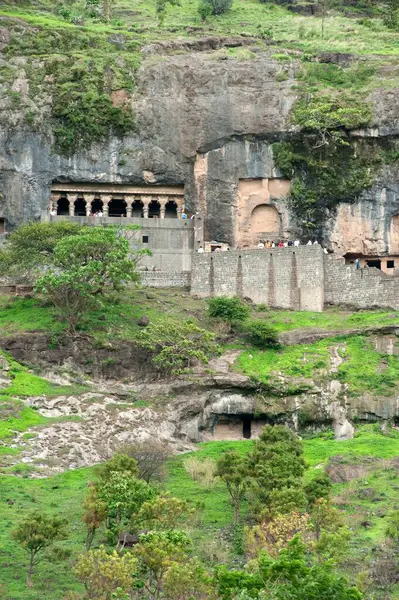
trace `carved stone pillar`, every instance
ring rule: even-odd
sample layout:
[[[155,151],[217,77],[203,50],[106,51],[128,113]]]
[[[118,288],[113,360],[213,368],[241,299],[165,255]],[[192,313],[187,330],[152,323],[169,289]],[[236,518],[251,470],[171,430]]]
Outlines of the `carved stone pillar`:
[[[168,197],[164,196],[158,196],[158,200],[160,205],[160,218],[163,219],[165,218],[165,211],[166,205],[168,201]]]
[[[50,211],[54,211],[57,212],[58,205],[58,201],[60,197],[60,194],[51,194],[50,199]]]
[[[126,204],[126,216],[127,218],[131,218],[132,216],[132,205],[134,201],[134,197],[130,196],[126,196],[125,198]]]
[[[181,215],[184,209],[183,203],[183,199],[179,197],[176,197],[175,200],[177,207],[177,218],[180,219],[181,219]]]
[[[151,201],[151,197],[147,196],[141,196],[141,200],[143,203],[143,214],[144,218],[148,218],[149,216],[149,205]]]
[[[103,203],[103,215],[104,217],[108,217],[109,211],[109,206],[108,206],[112,199],[112,196],[106,195],[101,195],[101,200]]]
[[[77,194],[67,194],[67,198],[69,202],[69,215],[71,216],[75,216],[75,201],[77,200],[78,196]]]
[[[84,199],[86,203],[86,216],[89,217],[92,211],[92,202],[93,202],[95,198],[95,194],[85,194],[84,197]]]

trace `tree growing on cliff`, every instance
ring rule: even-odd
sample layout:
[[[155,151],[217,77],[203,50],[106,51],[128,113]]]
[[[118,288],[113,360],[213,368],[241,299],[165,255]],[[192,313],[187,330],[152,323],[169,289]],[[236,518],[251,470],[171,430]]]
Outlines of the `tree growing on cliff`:
[[[220,354],[220,348],[215,341],[215,335],[211,332],[201,328],[190,321],[181,322],[165,320],[161,322],[152,323],[136,335],[135,341],[138,346],[148,351],[152,363],[157,369],[174,374],[178,374],[197,363],[207,364],[212,355]]]
[[[39,512],[33,512],[20,522],[13,534],[14,539],[17,540],[28,554],[29,560],[27,574],[26,584],[28,588],[32,588],[32,577],[36,567],[40,560],[41,553],[56,541],[65,538],[65,529],[67,521],[57,516],[51,517]]]

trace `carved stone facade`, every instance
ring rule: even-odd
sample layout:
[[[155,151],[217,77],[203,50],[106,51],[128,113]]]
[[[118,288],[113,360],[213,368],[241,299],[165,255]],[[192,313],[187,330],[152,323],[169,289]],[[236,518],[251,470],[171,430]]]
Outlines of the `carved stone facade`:
[[[92,216],[138,218],[180,218],[184,210],[184,188],[176,186],[170,187],[158,187],[153,186],[137,187],[121,185],[111,185],[77,184],[70,183],[66,184],[53,184],[50,199],[50,214],[62,216]]]
[[[278,178],[271,179],[240,179],[238,183],[236,225],[236,243],[238,247],[255,246],[261,240],[275,241],[283,237],[288,227],[288,214],[286,206],[282,200],[290,193],[290,181]]]

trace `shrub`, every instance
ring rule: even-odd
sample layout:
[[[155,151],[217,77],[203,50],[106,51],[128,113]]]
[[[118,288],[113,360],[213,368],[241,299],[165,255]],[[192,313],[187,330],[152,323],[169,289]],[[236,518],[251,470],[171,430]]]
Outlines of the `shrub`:
[[[254,319],[244,323],[243,328],[244,333],[251,343],[256,346],[263,347],[279,347],[280,344],[276,330],[265,321],[258,319]]]
[[[187,322],[167,321],[153,323],[136,335],[135,341],[137,345],[150,353],[153,365],[160,370],[176,374],[180,373],[185,369],[197,363],[207,364],[212,355],[220,354],[220,348],[215,341],[215,335],[211,332],[201,328],[188,321]]]
[[[205,19],[207,16],[214,15],[224,14],[230,10],[232,6],[233,0],[200,0],[199,10],[200,16]]]
[[[226,297],[217,297],[209,300],[208,309],[208,314],[213,318],[218,318],[230,324],[231,325],[232,323],[246,320],[249,316],[250,312],[249,308],[237,297],[230,298]]]

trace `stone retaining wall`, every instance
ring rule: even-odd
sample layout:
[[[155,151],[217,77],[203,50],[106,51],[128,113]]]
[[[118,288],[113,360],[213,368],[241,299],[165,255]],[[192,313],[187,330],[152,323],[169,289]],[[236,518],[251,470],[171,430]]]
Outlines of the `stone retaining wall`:
[[[141,281],[143,286],[159,288],[174,287],[190,287],[191,273],[188,271],[177,271],[173,272],[161,271],[140,271]]]
[[[325,256],[325,303],[335,305],[349,305],[358,308],[364,308],[381,307],[399,309],[399,277],[387,275],[376,268],[370,268],[357,269],[352,265],[346,265],[344,258],[336,258],[332,256]]]
[[[297,310],[322,311],[324,304],[324,270],[323,251],[320,246],[295,247],[255,250],[237,250],[225,252],[196,254],[192,264],[191,293],[200,297],[227,296],[247,297],[256,303],[264,303],[270,306]]]

